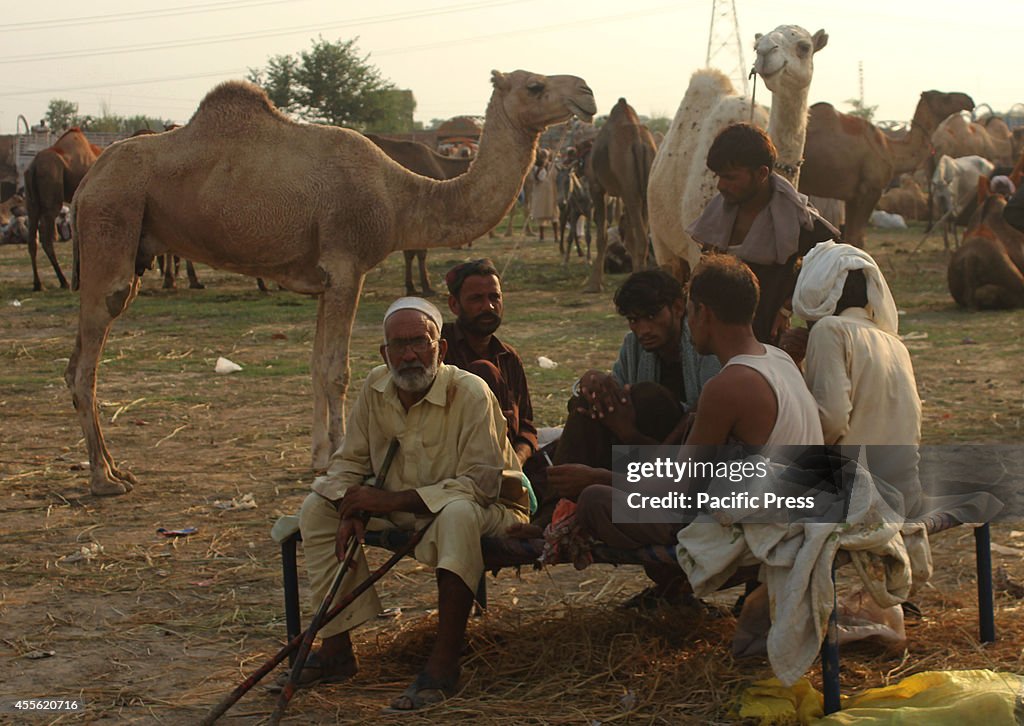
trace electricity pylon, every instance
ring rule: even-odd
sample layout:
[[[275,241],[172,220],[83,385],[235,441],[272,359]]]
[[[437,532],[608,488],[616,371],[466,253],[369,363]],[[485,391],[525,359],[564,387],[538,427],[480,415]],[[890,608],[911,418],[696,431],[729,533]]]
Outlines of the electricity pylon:
[[[712,12],[707,49],[706,64],[709,68],[713,65],[727,75],[737,90],[742,89],[743,95],[748,95],[748,70],[745,63],[737,16],[735,6],[735,0],[712,0]]]

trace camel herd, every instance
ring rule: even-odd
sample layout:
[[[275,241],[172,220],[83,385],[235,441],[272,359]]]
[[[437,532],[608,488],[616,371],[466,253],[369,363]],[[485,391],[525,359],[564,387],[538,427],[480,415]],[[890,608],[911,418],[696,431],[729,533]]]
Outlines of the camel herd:
[[[312,464],[321,470],[344,434],[344,405],[349,380],[348,345],[365,274],[396,249],[406,252],[406,292],[415,293],[411,261],[419,257],[421,293],[432,294],[425,259],[428,248],[464,245],[494,229],[513,206],[531,169],[541,133],[576,116],[588,122],[598,110],[591,90],[579,77],[495,72],[478,153],[473,160],[443,157],[424,146],[327,126],[296,124],[276,110],[261,89],[244,82],[223,83],[208,94],[186,127],[122,140],[101,153],[75,128],[37,156],[25,174],[34,289],[42,289],[36,266],[36,232],[62,287],[68,286],[54,253],[54,219],[63,202],[74,199],[73,282],[81,297],[78,334],[65,374],[86,440],[94,494],[120,494],[131,490],[135,477],[118,467],[103,441],[96,396],[96,370],[110,326],[138,294],[141,274],[166,253],[272,281],[292,291],[316,295],[319,303],[311,366],[314,390]],[[975,104],[965,93],[922,92],[908,135],[893,139],[865,120],[840,113],[828,104],[808,105],[815,54],[827,46],[828,35],[786,24],[757,37],[755,71],[773,96],[770,111],[735,92],[726,76],[711,69],[696,71],[660,146],[625,99],[618,99],[587,153],[559,172],[565,206],[558,236],[567,259],[579,215],[595,218],[598,245],[586,289],[601,290],[609,227],[606,198],[619,199],[619,233],[636,268],[653,261],[684,278],[699,260],[700,251],[685,230],[715,193],[715,180],[703,162],[713,137],[728,124],[743,120],[764,126],[778,148],[778,171],[807,194],[846,202],[846,240],[862,246],[868,217],[894,176],[913,171],[939,147],[953,153],[956,139],[985,143],[985,154],[1013,154],[1018,149],[1004,123],[977,127],[966,114]],[[1024,236],[1001,220],[1002,197],[985,194],[949,266],[949,288],[957,303],[972,308],[1024,306]],[[909,177],[899,186],[907,203],[922,204],[920,187]],[[560,238],[572,213],[569,240]]]

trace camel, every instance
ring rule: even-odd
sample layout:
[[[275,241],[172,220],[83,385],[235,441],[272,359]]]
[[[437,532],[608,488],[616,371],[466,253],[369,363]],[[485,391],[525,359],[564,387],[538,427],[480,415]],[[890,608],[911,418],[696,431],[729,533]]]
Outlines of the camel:
[[[85,437],[91,469],[91,491],[99,496],[130,492],[135,480],[129,471],[117,467],[102,437],[96,397],[97,367],[110,326],[138,294],[141,275],[155,255],[170,252],[233,272],[272,279],[292,291],[319,296],[311,365],[313,383],[312,464],[322,470],[344,435],[345,401],[350,375],[348,346],[365,274],[394,251],[464,244],[488,232],[507,214],[533,161],[538,138],[547,127],[578,115],[590,119],[596,111],[593,93],[582,79],[570,75],[546,76],[519,70],[492,73],[493,90],[478,155],[467,174],[439,182],[408,171],[355,131],[329,126],[298,124],[281,115],[258,86],[242,81],[223,82],[206,96],[187,126],[164,134],[137,137],[115,144],[101,157],[75,196],[75,281],[81,292],[78,334],[65,374]]]
[[[889,139],[876,127],[864,119],[836,111],[831,104],[819,103],[811,106],[807,128],[804,163],[799,189],[802,193],[844,201],[846,222],[844,240],[862,248],[869,217],[895,174],[913,171],[930,153],[929,137],[944,118],[964,108],[973,108],[973,100],[964,93],[945,93],[933,90],[922,93],[916,108],[909,134],[902,140]]]
[[[658,263],[684,282],[700,258],[700,248],[684,230],[700,215],[717,190],[716,176],[706,167],[707,152],[718,133],[731,123],[748,122],[766,129],[779,150],[779,172],[792,179],[799,173],[803,147],[808,88],[813,74],[813,55],[827,44],[828,36],[823,29],[811,34],[799,26],[783,25],[765,35],[757,34],[755,68],[774,95],[771,115],[761,106],[751,107],[751,100],[738,95],[727,77],[715,69],[702,69],[693,74],[687,90],[655,159],[648,194],[653,249]]]
[[[932,193],[943,228],[943,238],[945,249],[949,250],[949,237],[951,232],[955,246],[958,242],[956,228],[958,224],[965,225],[964,218],[969,217],[975,209],[978,196],[979,181],[981,177],[989,178],[993,173],[996,167],[991,161],[976,155],[954,159],[944,155],[938,159],[931,181]]]
[[[931,135],[931,142],[934,147],[934,159],[944,155],[954,158],[976,155],[987,159],[997,165],[1012,166],[1015,160],[1013,135],[1002,119],[990,116],[983,122],[972,121],[970,113],[960,112],[949,116],[942,121]]]
[[[391,158],[409,170],[432,179],[441,180],[454,178],[466,172],[471,162],[470,158],[444,156],[435,152],[427,146],[419,142],[398,140],[371,134],[364,135]],[[404,250],[406,295],[417,295],[412,277],[412,261],[417,258],[423,297],[436,296],[436,292],[431,288],[426,265],[427,249]]]
[[[585,175],[591,195],[597,232],[597,251],[586,290],[590,292],[600,292],[602,288],[604,260],[608,243],[607,231],[606,196],[621,198],[628,220],[628,228],[622,232],[636,270],[644,269],[647,260],[648,232],[647,190],[650,171],[657,150],[650,132],[641,124],[637,115],[624,98],[620,98],[596,137],[592,148],[587,158]]]
[[[883,211],[901,215],[904,219],[922,221],[927,219],[928,209],[928,199],[918,183],[910,173],[903,173],[900,178],[900,186],[886,191],[881,197],[877,208]]]
[[[68,283],[61,270],[54,248],[56,219],[66,201],[70,203],[76,190],[102,150],[89,142],[80,129],[75,127],[65,132],[52,146],[39,152],[25,171],[25,193],[28,210],[29,226],[29,251],[33,272],[33,291],[43,290],[36,263],[37,243],[37,233],[42,246],[54,269],[61,288],[68,288]]]
[[[575,243],[578,257],[583,255],[579,239],[578,227],[581,219],[585,220],[585,238],[587,249],[587,262],[591,260],[591,218],[593,213],[589,187],[578,175],[576,162],[566,166],[559,166],[557,178],[559,217],[556,233],[559,243],[559,250],[563,257],[563,263],[567,265],[573,243]]]
[[[1002,214],[1007,202],[1002,195],[990,193],[988,179],[982,176],[978,183],[979,209],[972,218],[963,244],[953,255],[948,265],[947,278],[950,293],[958,305],[970,309],[1007,309],[1024,307],[1024,234],[1007,223]]]

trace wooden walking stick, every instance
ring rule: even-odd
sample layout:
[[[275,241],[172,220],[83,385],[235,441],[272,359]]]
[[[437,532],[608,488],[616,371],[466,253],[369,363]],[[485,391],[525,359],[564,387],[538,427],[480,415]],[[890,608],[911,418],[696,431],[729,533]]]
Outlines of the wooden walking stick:
[[[298,648],[302,642],[304,635],[297,635],[274,656],[267,661],[247,678],[216,706],[210,712],[200,723],[204,726],[210,726],[244,695],[250,690],[268,673],[287,658],[291,652]],[[378,581],[398,562],[413,551],[422,539],[426,531],[436,519],[435,517],[413,534],[407,542],[365,580],[346,595],[324,616],[323,623],[329,622]]]
[[[298,681],[316,635],[322,626],[324,617],[335,597],[342,581],[352,564],[360,547],[359,539],[353,535],[348,543],[345,556],[325,597],[312,619],[305,633],[295,658],[288,681],[280,693],[277,704],[270,720],[270,724],[278,724],[287,706],[298,687]],[[400,443],[396,437],[391,442],[373,486],[378,489],[383,488],[390,467]],[[369,513],[363,513],[361,517],[364,524],[369,520]]]

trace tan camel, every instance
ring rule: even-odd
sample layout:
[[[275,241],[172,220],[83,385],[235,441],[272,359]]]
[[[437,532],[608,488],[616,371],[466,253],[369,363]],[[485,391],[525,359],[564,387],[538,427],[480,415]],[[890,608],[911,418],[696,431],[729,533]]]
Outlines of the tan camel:
[[[348,346],[364,275],[393,251],[465,244],[490,230],[508,211],[531,164],[540,132],[577,114],[589,119],[596,110],[593,94],[581,78],[565,75],[548,77],[519,70],[509,73],[492,72],[493,87],[478,155],[467,173],[449,181],[435,181],[408,171],[355,131],[335,127],[296,124],[277,111],[259,88],[246,82],[224,82],[205,97],[187,126],[164,134],[131,138],[111,147],[97,163],[75,197],[75,279],[81,290],[79,331],[65,375],[84,432],[92,470],[91,487],[94,494],[120,494],[132,489],[133,476],[116,467],[101,434],[96,396],[96,369],[109,327],[139,292],[140,275],[154,256],[168,251],[223,269],[274,280],[290,290],[320,297],[311,366],[313,377],[313,467],[324,468],[344,433],[344,406],[350,374]]]
[[[900,178],[900,186],[884,192],[879,201],[877,208],[883,211],[900,215],[906,220],[922,221],[927,219],[928,211],[928,198],[912,175],[908,173],[903,173]]]
[[[628,223],[623,233],[635,270],[644,269],[647,259],[648,231],[647,189],[650,170],[657,150],[651,134],[640,122],[638,116],[624,98],[620,98],[598,133],[587,159],[585,176],[591,193],[597,234],[597,254],[591,266],[591,274],[586,288],[587,292],[600,292],[602,288],[605,255],[608,243],[606,197],[612,196],[621,198]]]
[[[774,95],[771,116],[759,105],[751,111],[751,100],[738,95],[727,77],[715,69],[703,69],[694,73],[671,126],[659,150],[652,169],[648,197],[650,207],[652,244],[658,263],[684,281],[700,258],[700,248],[684,230],[698,217],[716,192],[716,177],[706,166],[707,152],[718,133],[728,125],[739,122],[752,123],[767,130],[779,150],[780,171],[791,178],[798,174],[804,141],[808,90],[813,74],[813,55],[827,44],[828,36],[823,29],[811,34],[799,26],[783,25],[765,35],[757,34],[755,68]]]
[[[890,140],[873,124],[863,119],[836,111],[831,104],[821,103],[811,105],[806,137],[805,158],[799,188],[802,193],[844,201],[846,221],[844,241],[857,246],[863,246],[868,221],[882,194],[895,174],[912,171],[930,154],[929,138],[940,122],[950,114],[965,108],[973,108],[973,100],[964,93],[923,92],[915,110],[910,132],[904,140]]]
[[[380,148],[384,153],[407,169],[423,176],[438,180],[452,179],[466,172],[471,162],[470,158],[444,156],[435,152],[427,146],[419,142],[393,139],[372,134],[365,134],[367,138]],[[405,265],[405,283],[407,295],[417,295],[412,277],[412,263],[414,259],[418,260],[422,294],[427,297],[437,295],[430,285],[426,262],[428,252],[425,248],[416,250],[403,250]]]
[[[989,117],[982,122],[973,122],[969,113],[954,113],[943,120],[931,135],[931,142],[935,149],[934,158],[938,159],[942,155],[958,158],[974,155],[980,156],[998,165],[1011,166],[1017,157],[1014,153],[1014,138],[1006,123],[998,117]]]
[[[61,288],[67,288],[68,284],[61,270],[54,248],[56,218],[65,202],[71,202],[75,192],[87,172],[95,162],[102,150],[89,142],[81,130],[76,127],[65,132],[54,145],[39,152],[25,171],[25,192],[29,222],[29,251],[33,272],[33,290],[40,291],[42,287],[36,263],[37,243],[37,232],[41,244],[54,269]]]
[[[1007,223],[1002,214],[1007,202],[1002,195],[990,193],[988,179],[983,176],[979,181],[979,209],[972,218],[962,246],[955,251],[948,265],[947,280],[951,295],[960,306],[970,309],[1003,309],[1024,307],[1024,234]]]

